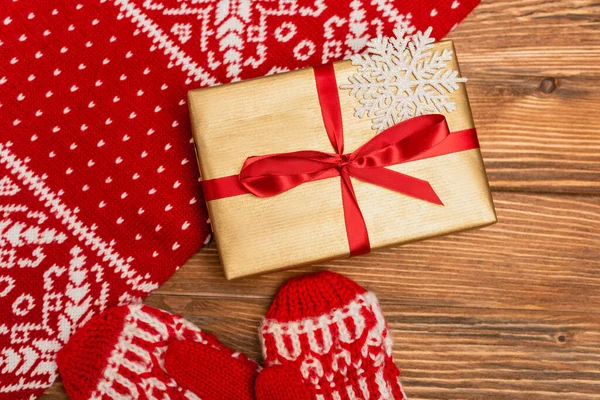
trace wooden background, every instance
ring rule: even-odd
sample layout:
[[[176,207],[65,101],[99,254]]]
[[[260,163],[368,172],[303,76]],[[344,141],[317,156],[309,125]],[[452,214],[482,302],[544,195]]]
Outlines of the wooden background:
[[[323,265],[232,282],[224,281],[214,244],[200,251],[174,276],[146,300],[148,304],[180,314],[207,331],[213,332],[227,345],[260,360],[257,328],[278,286],[289,277],[306,271],[327,268],[347,275],[378,294],[394,337],[394,351],[410,399],[600,399],[600,0],[483,0],[481,5],[450,37],[454,40],[464,75],[469,78],[468,88],[500,223],[482,230],[435,239]],[[59,382],[43,398],[47,400],[67,398]]]

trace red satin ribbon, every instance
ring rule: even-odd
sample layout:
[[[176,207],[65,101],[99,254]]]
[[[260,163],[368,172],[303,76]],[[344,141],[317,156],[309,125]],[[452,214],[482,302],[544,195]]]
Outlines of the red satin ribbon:
[[[433,204],[444,205],[428,181],[390,170],[385,167],[419,159],[428,158],[479,147],[475,130],[471,129],[451,134],[444,116],[435,114],[416,117],[393,126],[377,135],[352,153],[344,154],[344,140],[340,102],[333,64],[328,64],[314,69],[318,95],[325,127],[335,153],[327,153],[310,150],[251,157],[247,159],[238,175],[203,181],[204,196],[207,201],[249,193],[262,197],[274,196],[307,182],[339,176],[340,178],[346,230],[351,256],[370,252],[368,232],[351,181],[350,176]]]

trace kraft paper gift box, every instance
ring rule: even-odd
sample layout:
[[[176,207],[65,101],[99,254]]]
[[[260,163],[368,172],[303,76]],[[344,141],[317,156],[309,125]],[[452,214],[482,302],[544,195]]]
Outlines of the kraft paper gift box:
[[[336,152],[326,131],[314,69],[302,70],[236,83],[191,91],[188,97],[195,143],[206,197],[215,239],[226,277],[231,279],[320,262],[349,255],[350,247],[339,175],[307,182],[272,197],[259,197],[251,193],[228,192],[227,185],[216,193],[212,184],[226,181],[240,187],[238,175],[248,157],[309,150],[331,153]],[[352,177],[351,182],[366,229],[371,250],[488,225],[497,221],[478,144],[455,152],[403,162],[385,168],[428,182],[444,205],[435,204]],[[429,89],[418,88],[418,81],[405,96],[421,95],[427,113],[444,115],[451,135],[470,130],[477,141],[465,85],[460,77],[452,41],[431,44],[426,33],[412,40],[416,47],[410,50],[411,41],[402,42],[408,65],[413,57],[421,57],[421,66],[413,70],[433,82]],[[366,57],[357,57],[350,61],[335,63],[332,69],[339,98],[345,153],[350,153],[377,135],[382,128],[382,113],[369,114],[364,108],[373,106],[360,90],[369,67]],[[392,67],[382,64],[382,71],[394,72]],[[396,80],[407,75],[396,71]],[[436,98],[437,93],[445,95],[445,99]],[[371,48],[377,57],[382,52]],[[409,79],[419,79],[414,73]],[[373,91],[368,97],[378,97]]]

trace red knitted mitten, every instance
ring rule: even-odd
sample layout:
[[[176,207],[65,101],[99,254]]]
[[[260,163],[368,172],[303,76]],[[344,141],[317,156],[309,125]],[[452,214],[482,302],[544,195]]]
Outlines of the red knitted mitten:
[[[203,400],[223,399],[240,400],[254,400],[254,388],[258,367],[254,362],[250,361],[239,353],[233,353],[228,349],[214,347],[193,341],[177,341],[168,346],[165,358],[165,367],[168,374],[173,377],[178,384],[192,391]]]
[[[224,346],[212,335],[205,333],[182,318],[148,306],[136,305],[116,307],[93,318],[74,334],[57,356],[57,364],[66,390],[71,400],[96,399],[161,399],[220,400],[225,399],[250,400],[254,399],[253,388],[258,366],[241,354],[235,353]]]
[[[336,400],[367,399],[404,400],[405,396],[399,381],[399,372],[392,359],[392,345],[387,326],[380,309],[376,296],[352,281],[338,274],[326,271],[290,279],[281,287],[260,328],[265,367],[257,379],[256,392],[258,400],[287,400],[291,399]],[[287,386],[290,390],[279,395],[272,388],[283,391]]]
[[[255,392],[258,400],[305,400],[314,398],[314,394],[310,387],[305,385],[298,369],[290,365],[286,366],[274,365],[260,372],[256,380]]]

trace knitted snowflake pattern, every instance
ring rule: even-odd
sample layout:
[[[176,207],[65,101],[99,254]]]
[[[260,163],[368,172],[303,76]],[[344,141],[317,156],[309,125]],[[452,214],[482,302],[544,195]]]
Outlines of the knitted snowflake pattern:
[[[367,117],[372,119],[372,127],[378,133],[404,120],[420,115],[455,111],[456,104],[448,99],[449,94],[459,89],[459,84],[467,80],[459,76],[458,70],[448,69],[448,62],[452,60],[453,51],[447,49],[432,52],[435,40],[431,36],[432,28],[412,35],[405,29],[399,28],[394,31],[396,37],[388,38],[380,36],[368,42],[366,53],[351,57],[352,64],[359,67],[357,72],[348,78],[350,83],[339,85],[343,89],[350,89],[350,95],[356,97],[360,104],[355,110],[355,116],[362,118]]]

